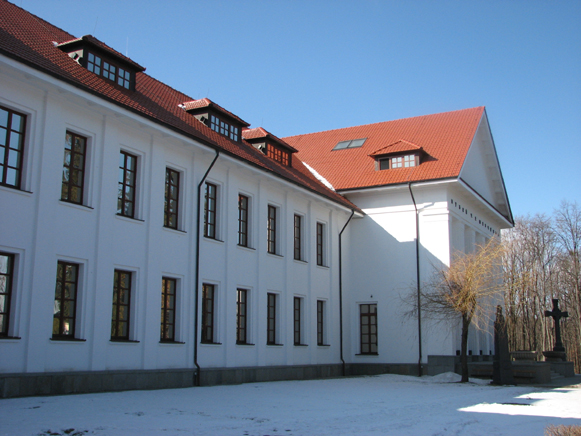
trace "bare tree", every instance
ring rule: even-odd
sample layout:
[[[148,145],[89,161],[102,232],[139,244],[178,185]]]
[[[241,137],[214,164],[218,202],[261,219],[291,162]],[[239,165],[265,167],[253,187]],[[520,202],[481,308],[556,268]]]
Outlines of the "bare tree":
[[[420,298],[422,316],[438,321],[446,321],[456,325],[457,321],[461,321],[461,354],[462,382],[468,382],[468,370],[467,349],[469,328],[472,324],[475,329],[488,329],[495,312],[496,305],[502,301],[503,290],[502,275],[502,260],[503,248],[497,238],[490,240],[487,244],[477,247],[473,253],[456,253],[453,257],[450,267],[444,266],[436,269],[430,282],[422,288]],[[414,307],[410,314],[417,312],[417,302]]]

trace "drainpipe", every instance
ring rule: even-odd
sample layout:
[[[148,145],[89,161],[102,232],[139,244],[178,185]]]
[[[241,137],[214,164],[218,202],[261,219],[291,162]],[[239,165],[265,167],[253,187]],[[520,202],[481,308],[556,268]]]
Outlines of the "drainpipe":
[[[340,334],[340,357],[342,364],[342,375],[345,376],[346,374],[346,364],[343,357],[343,312],[342,289],[342,285],[343,281],[342,276],[342,235],[347,226],[351,220],[355,212],[353,209],[349,218],[342,229],[339,234],[339,300]]]
[[[217,148],[216,154],[214,158],[203,177],[198,186],[198,197],[196,231],[197,231],[196,246],[195,284],[195,301],[194,324],[194,363],[197,369],[196,370],[194,381],[194,386],[200,386],[200,373],[201,369],[197,361],[198,353],[198,308],[199,286],[200,249],[201,225],[201,193],[202,187],[210,171],[219,157],[220,152]]]
[[[420,268],[419,245],[420,228],[419,225],[419,214],[413,193],[410,182],[408,185],[409,190],[414,206],[416,217],[415,216],[416,226],[416,236],[415,240],[416,244],[416,271],[417,293],[418,322],[418,376],[421,377],[422,375],[422,339],[421,332],[422,334],[421,323],[421,302],[420,279]]]

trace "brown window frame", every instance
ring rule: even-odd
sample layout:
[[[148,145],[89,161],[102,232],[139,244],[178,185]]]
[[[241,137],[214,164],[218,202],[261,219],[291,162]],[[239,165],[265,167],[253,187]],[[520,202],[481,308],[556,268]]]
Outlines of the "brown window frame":
[[[236,126],[213,114],[209,114],[209,127],[216,132],[234,141],[239,142],[240,140],[240,129]]]
[[[216,239],[217,235],[216,228],[217,230],[217,205],[218,189],[217,185],[206,181],[205,187],[204,206],[204,236],[211,239]]]
[[[366,304],[360,304],[360,354],[365,355],[378,355],[378,340],[377,317],[377,303],[368,303]],[[375,334],[373,334],[373,330],[375,330]]]
[[[179,225],[180,189],[180,181],[181,175],[179,171],[166,167],[165,184],[164,218],[164,226],[171,229],[177,230]],[[172,176],[177,175],[177,180],[174,184]],[[171,208],[173,203],[176,208]]]
[[[0,263],[0,282],[4,282],[4,286],[0,288],[0,297],[4,297],[0,301],[3,301],[3,304],[0,304],[0,337],[9,337],[10,324],[11,306],[13,290],[14,274],[14,263],[15,255],[11,253],[0,252],[0,258],[6,258],[6,262]]]
[[[289,166],[290,160],[290,153],[282,148],[270,143],[266,143],[266,155],[270,158],[280,163],[285,166]]]
[[[247,289],[237,288],[237,303],[236,326],[236,344],[248,344],[248,321],[247,317],[248,313],[248,296],[249,292]]]
[[[250,200],[249,197],[239,193],[238,198],[238,245],[244,247],[249,247],[248,239],[249,235],[248,229],[249,221],[249,204]]]
[[[57,266],[57,273],[55,291],[53,318],[52,339],[66,339],[75,338],[77,319],[78,287],[80,269],[80,265],[76,263],[63,261],[58,261]],[[72,315],[66,316],[66,312],[62,309],[67,303],[73,307]],[[67,269],[74,271],[74,276],[72,280],[67,280]],[[65,327],[67,320],[70,322],[68,329]],[[69,288],[73,288],[72,294]],[[59,308],[57,313],[57,304]],[[67,290],[69,291],[67,298]]]
[[[316,246],[317,266],[325,266],[324,246],[325,240],[325,224],[317,221],[316,226]]]
[[[84,198],[86,170],[86,157],[88,149],[88,142],[87,138],[70,131],[66,131],[61,192],[61,201],[67,202],[80,205],[84,204]],[[82,142],[82,151],[75,150],[78,141]],[[72,194],[77,190],[81,193],[77,197]],[[77,175],[76,179],[73,174]],[[81,164],[80,168],[77,166]]]
[[[267,293],[267,345],[277,345],[276,337],[277,335],[277,312],[276,307],[277,303],[278,295],[274,293]]]
[[[325,300],[317,300],[317,345],[325,345],[324,341],[325,329]]]
[[[302,331],[301,327],[302,317],[302,297],[293,297],[293,331],[294,345],[302,345]]]
[[[295,214],[294,217],[294,260],[303,260],[302,251],[302,230],[303,218],[300,214]]]
[[[4,157],[0,164],[0,185],[21,189],[21,184],[24,161],[24,157],[26,125],[26,115],[0,105],[0,111],[6,111],[6,125],[0,125],[0,137],[4,136],[4,145],[0,145],[0,156]],[[20,129],[14,129],[15,117],[20,117]],[[16,137],[16,145],[14,143]]]
[[[201,324],[201,343],[215,343],[215,289],[215,285],[204,283],[202,287]]]
[[[112,311],[111,336],[111,340],[129,340],[130,335],[131,309],[132,278],[133,272],[129,271],[114,269],[114,276]],[[125,333],[121,334],[123,331],[123,326],[125,326]],[[123,286],[125,276],[127,280]]]
[[[119,63],[112,61],[108,58],[91,51],[87,50],[86,69],[92,72],[114,84],[124,89],[132,90],[135,73],[123,67],[121,67]],[[97,59],[100,62],[96,62]]]
[[[176,342],[176,331],[175,327],[176,323],[176,319],[177,279],[169,277],[162,277],[161,323],[160,338],[160,342]]]
[[[267,249],[268,253],[273,254],[277,254],[277,220],[278,208],[272,205],[268,205],[267,228]]]
[[[136,196],[136,191],[138,171],[138,156],[132,154],[121,150],[120,155],[119,177],[118,184],[118,191],[117,214],[124,217],[133,218],[135,217]]]

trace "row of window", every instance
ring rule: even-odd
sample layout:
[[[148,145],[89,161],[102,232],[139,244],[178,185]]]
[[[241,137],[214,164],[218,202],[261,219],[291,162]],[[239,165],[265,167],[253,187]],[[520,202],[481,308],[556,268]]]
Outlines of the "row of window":
[[[81,264],[65,261],[58,261],[57,268],[53,316],[52,339],[78,339],[76,328],[78,318],[79,284]],[[111,322],[111,341],[131,341],[131,327],[133,272],[115,269],[113,284]],[[178,279],[163,276],[161,286],[161,309],[160,342],[177,342],[176,318],[178,297]],[[0,253],[0,337],[9,337],[10,311],[14,277],[14,254]],[[216,318],[216,285],[204,283],[202,287],[201,320],[201,343],[217,343],[215,326]],[[360,354],[377,354],[377,304],[360,304]],[[236,306],[236,344],[251,344],[249,329],[249,316],[250,290],[238,287]],[[267,345],[280,345],[279,306],[279,295],[270,291],[267,295]],[[293,297],[293,345],[304,345],[304,297]],[[326,345],[326,301],[317,299],[316,311],[317,345]]]
[[[22,169],[22,157],[26,117],[11,110],[0,107],[0,156],[4,156],[0,163],[0,170],[2,174],[1,184],[19,188]],[[64,157],[62,175],[61,200],[80,205],[84,204],[85,179],[86,175],[87,138],[73,132],[67,131],[65,137]],[[122,150],[119,156],[117,214],[126,217],[135,218],[137,186],[138,156]],[[164,215],[164,226],[173,229],[179,229],[180,193],[180,172],[167,166],[165,176]],[[208,182],[205,186],[204,221],[204,237],[217,239],[218,185]],[[249,248],[249,225],[250,197],[239,193],[238,204],[238,245]],[[279,254],[279,243],[277,235],[278,207],[269,204],[268,209],[267,236],[267,249],[269,253]],[[294,218],[294,259],[304,261],[303,248],[303,216],[296,214]],[[317,265],[325,266],[325,224],[318,222],[316,226],[316,251]]]

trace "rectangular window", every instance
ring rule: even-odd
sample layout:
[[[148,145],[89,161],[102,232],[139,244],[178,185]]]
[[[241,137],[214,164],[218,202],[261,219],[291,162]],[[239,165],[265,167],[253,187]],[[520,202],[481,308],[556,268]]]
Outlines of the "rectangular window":
[[[324,255],[325,229],[325,224],[317,222],[316,227],[317,238],[316,241],[317,265],[324,266],[325,259]]]
[[[236,327],[237,325],[236,342],[239,344],[248,344],[247,329],[247,316],[248,294],[248,290],[239,288],[237,291],[237,320]]]
[[[164,219],[164,226],[173,229],[178,229],[179,196],[180,180],[180,173],[170,168],[166,168],[165,187]]]
[[[137,157],[121,150],[120,155],[118,182],[118,195],[117,214],[120,215],[132,218],[135,216],[137,165]]]
[[[267,345],[276,345],[276,324],[277,322],[276,313],[277,295],[273,293],[268,293],[267,296]]]
[[[83,204],[83,198],[85,171],[86,145],[87,139],[79,135],[67,131],[66,134],[62,180],[61,199],[62,200],[77,204]]]
[[[324,345],[325,336],[325,316],[324,312],[325,306],[325,301],[321,300],[317,300],[317,345]]]
[[[120,339],[129,340],[130,320],[131,289],[132,285],[132,273],[128,271],[115,270],[114,275],[112,313],[111,340]]]
[[[203,284],[202,291],[202,315],[201,338],[201,343],[214,343],[214,310],[215,290],[215,286],[210,284]]]
[[[23,164],[23,158],[26,116],[6,108],[0,106],[0,184],[17,188],[21,188],[21,179]]]
[[[302,260],[302,216],[295,214],[294,217],[294,260]]]
[[[377,304],[360,304],[360,332],[361,354],[378,354],[377,339]]]
[[[204,218],[204,236],[209,238],[216,239],[216,224],[217,202],[217,186],[211,183],[206,183],[205,190]]]
[[[289,153],[282,149],[267,142],[267,156],[276,161],[282,164],[282,165],[289,166]]]
[[[75,338],[76,311],[76,307],[78,291],[78,287],[79,265],[74,263],[59,261],[57,267],[57,273],[54,304],[52,338]]]
[[[0,253],[0,336],[7,337],[9,334],[11,301],[13,285],[13,280],[14,276],[13,272],[14,266],[14,254]]]
[[[299,297],[294,297],[293,321],[294,327],[293,325],[294,331],[294,345],[301,345],[301,314],[302,306],[301,308],[302,299]]]
[[[274,206],[268,205],[267,231],[267,245],[268,253],[276,254],[277,250],[277,240],[276,236],[277,226],[277,208]]]
[[[177,280],[172,278],[162,277],[162,291],[161,314],[161,331],[160,340],[163,342],[174,342],[175,340],[176,301],[177,287]]]
[[[249,198],[239,193],[238,200],[238,245],[245,247],[248,247],[248,237],[249,211]]]
[[[88,52],[87,55],[86,66],[88,70],[111,81],[112,82],[126,89],[130,89],[131,83],[131,74],[129,71],[105,61],[99,56],[95,55],[94,53]]]
[[[101,75],[101,65],[102,61],[100,57],[96,56],[92,53],[88,53],[87,60],[87,69],[92,72],[93,72],[98,75]]]

